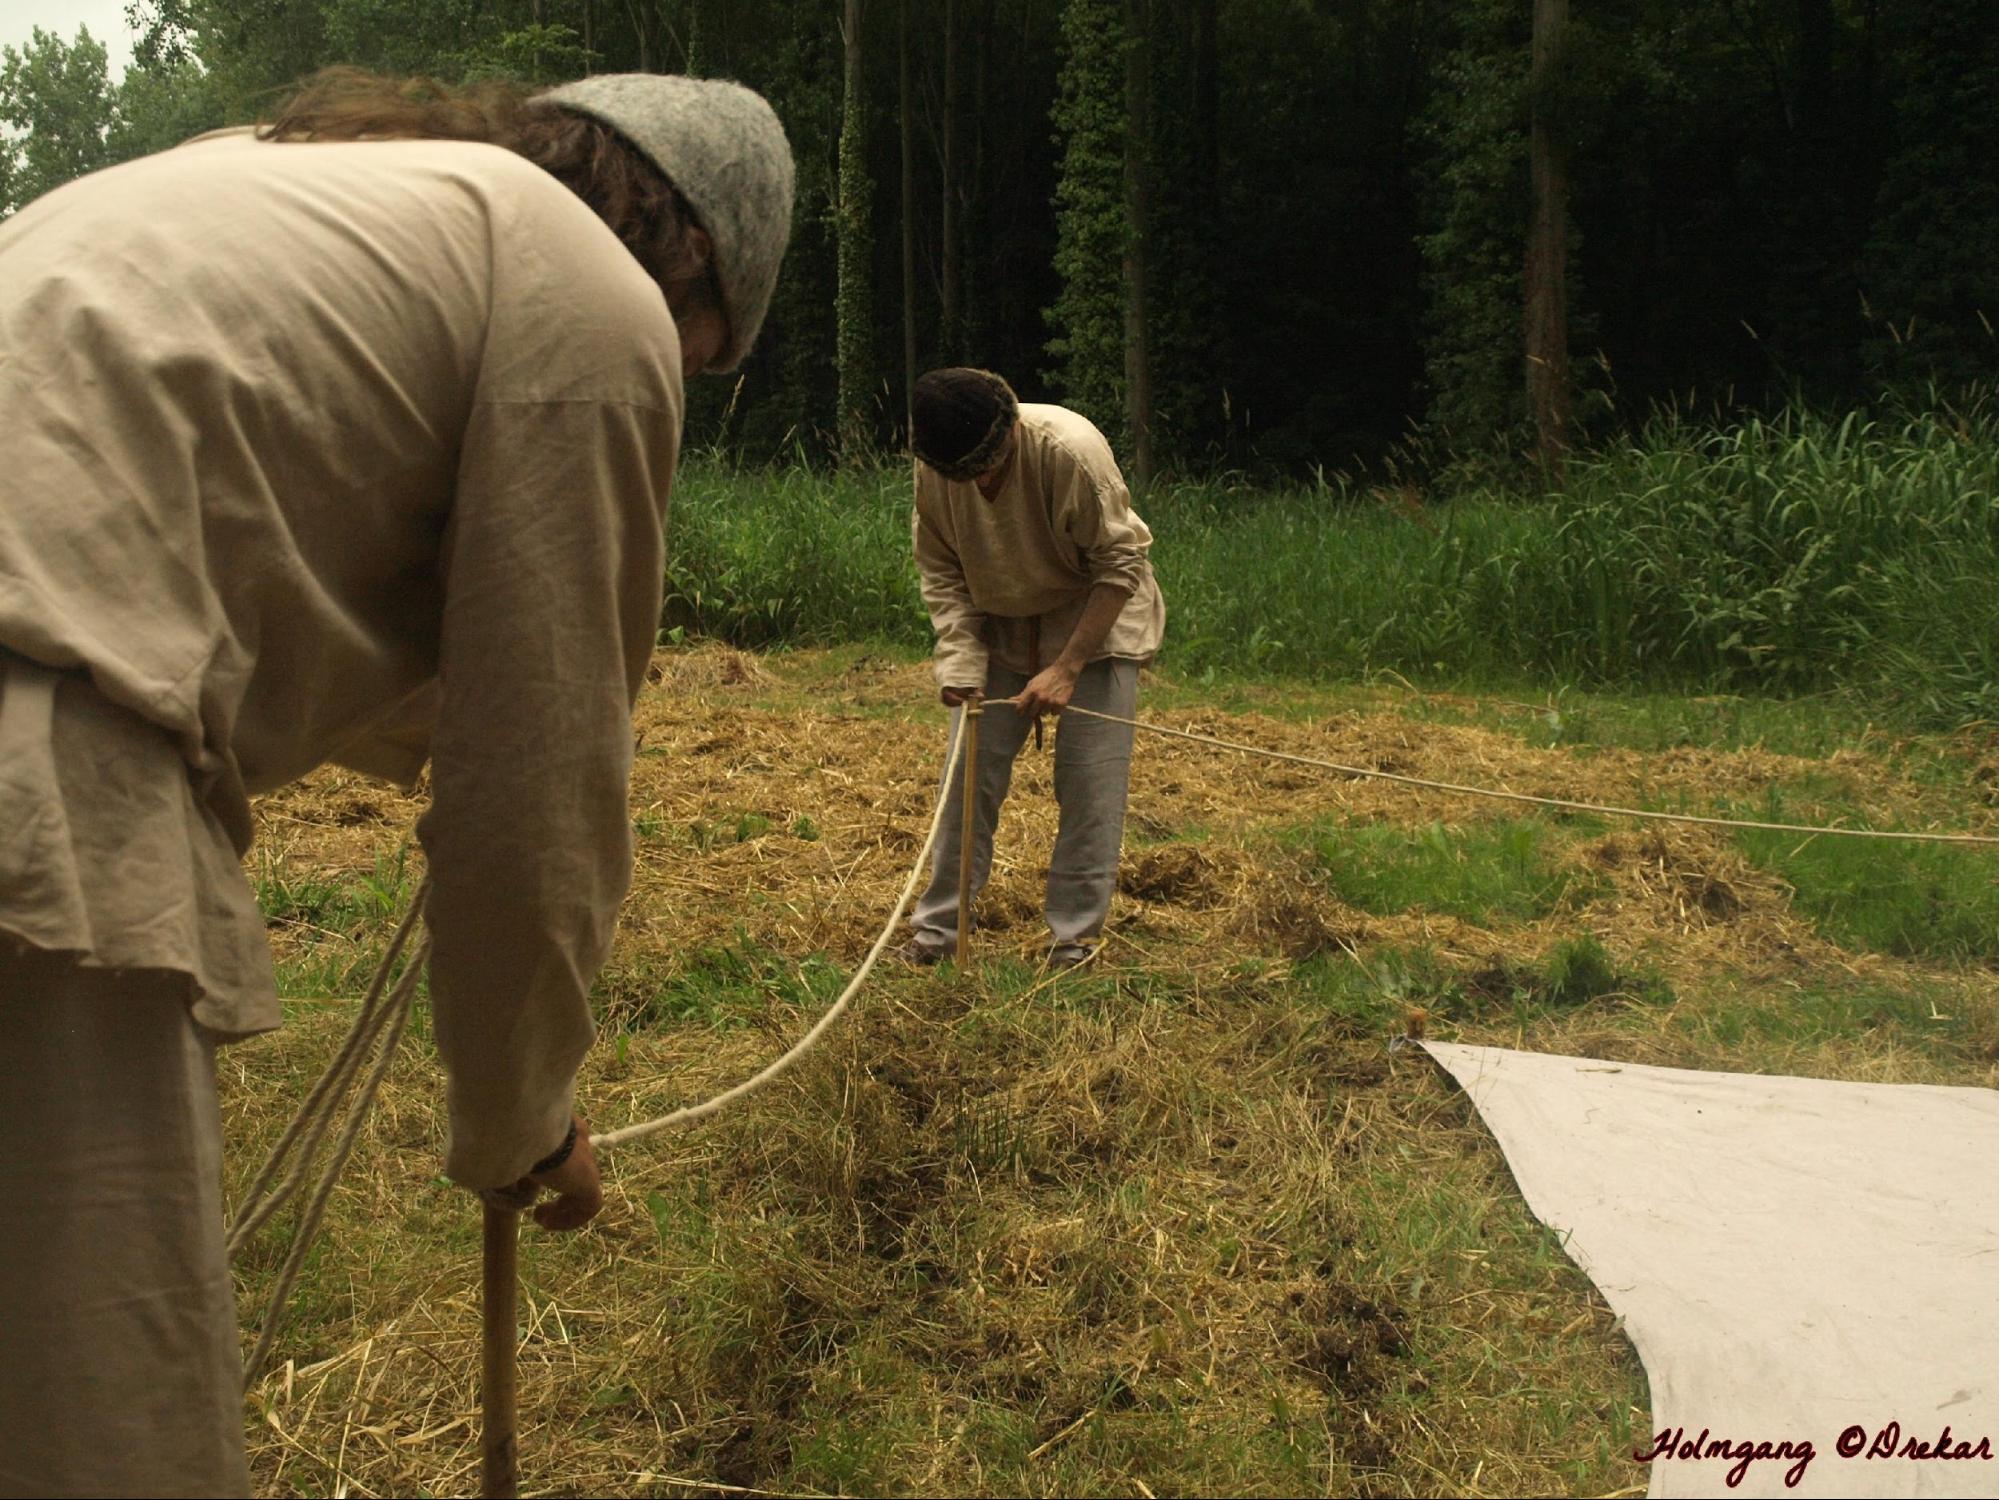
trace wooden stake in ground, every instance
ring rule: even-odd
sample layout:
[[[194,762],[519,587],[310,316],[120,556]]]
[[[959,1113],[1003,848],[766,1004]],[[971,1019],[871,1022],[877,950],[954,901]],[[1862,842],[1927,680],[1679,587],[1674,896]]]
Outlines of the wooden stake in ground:
[[[518,1494],[517,1449],[517,1255],[519,1212],[487,1204],[484,1208],[482,1311],[483,1315],[482,1430],[481,1494],[489,1500],[513,1500]]]
[[[971,891],[976,812],[978,733],[982,704],[980,698],[972,697],[963,704],[963,756],[961,845],[959,867],[956,961],[962,967],[968,961],[972,897]]]

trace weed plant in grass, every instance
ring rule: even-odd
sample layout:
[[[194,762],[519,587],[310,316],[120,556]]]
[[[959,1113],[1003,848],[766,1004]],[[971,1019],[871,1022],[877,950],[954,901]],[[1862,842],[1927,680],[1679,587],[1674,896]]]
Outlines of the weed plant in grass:
[[[1675,999],[1672,987],[1656,975],[1622,971],[1598,939],[1587,932],[1556,942],[1539,960],[1496,959],[1472,968],[1452,967],[1427,946],[1381,946],[1359,957],[1342,954],[1320,954],[1296,966],[1291,977],[1299,989],[1362,1036],[1399,1032],[1413,1011],[1464,1024],[1506,1018],[1519,1025],[1619,998],[1643,1007],[1664,1007]]]
[[[277,956],[278,992],[283,998],[312,998],[351,993],[366,983],[381,959],[387,938],[406,908],[417,884],[404,847],[391,854],[377,854],[371,872],[343,878],[290,871],[282,859],[264,858],[252,877],[253,889]]]
[[[910,540],[911,479],[907,468],[824,474],[804,469],[736,469],[709,462],[689,464],[676,488],[670,522],[663,629],[755,647],[875,640],[919,644],[929,640],[928,620],[919,596]]]
[[[638,1030],[658,1025],[700,1024],[727,1031],[755,1024],[776,1006],[807,1007],[826,1004],[839,989],[845,974],[818,954],[797,962],[758,944],[738,938],[738,942],[704,947],[666,962],[650,958],[602,970],[592,994],[592,1010],[605,1030]]]
[[[1891,1037],[1941,1059],[1956,1059],[1978,1050],[1975,1038],[1955,1002],[1925,986],[1893,986],[1878,981],[1825,979],[1801,984],[1781,998],[1722,984],[1699,1011],[1698,1027],[1704,1044],[1754,1056],[1772,1048],[1802,1050],[1836,1046],[1855,1036]]]
[[[1753,861],[1777,874],[1794,889],[1794,906],[1809,917],[1825,937],[1844,946],[1908,957],[1999,962],[1999,866],[1991,849],[1931,845],[1743,831],[1738,840]]]
[[[1354,827],[1318,824],[1291,837],[1305,842],[1330,891],[1348,904],[1377,915],[1418,908],[1482,923],[1535,920],[1556,909],[1565,899],[1588,900],[1589,882],[1557,866],[1548,853],[1554,830],[1544,819],[1528,818],[1449,829],[1435,821],[1416,828],[1385,824]]]
[[[377,855],[372,873],[342,880],[311,874],[292,874],[279,862],[268,862],[253,882],[259,910],[268,926],[297,925],[335,936],[347,936],[368,927],[397,919],[415,886],[404,848],[389,856]]]
[[[1163,663],[1176,674],[1280,673],[1325,680],[1391,670],[1419,681],[1517,681],[1773,692],[1849,687],[1926,724],[1999,715],[1999,412],[1983,398],[1924,412],[1831,420],[1802,409],[1721,429],[1663,417],[1632,441],[1571,460],[1565,495],[1549,498],[1479,489],[1387,506],[1344,482],[1266,491],[1223,480],[1156,488],[1140,497],[1171,619]],[[664,625],[746,646],[870,640],[920,647],[930,639],[908,550],[909,472],[900,468],[832,475],[692,464],[676,495]]]

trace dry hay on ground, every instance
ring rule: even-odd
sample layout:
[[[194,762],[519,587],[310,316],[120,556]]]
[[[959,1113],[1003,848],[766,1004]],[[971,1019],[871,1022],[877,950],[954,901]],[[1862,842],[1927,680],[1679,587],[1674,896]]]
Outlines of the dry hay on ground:
[[[777,1085],[698,1131],[639,1144],[608,1159],[609,1208],[588,1236],[524,1241],[522,1449],[528,1493],[1275,1491],[1522,1493],[1643,1484],[1605,1435],[1645,1427],[1642,1382],[1601,1301],[1524,1213],[1499,1156],[1464,1103],[1421,1058],[1387,1052],[1383,1033],[1302,999],[1287,977],[1314,959],[1338,964],[1420,946],[1497,997],[1559,942],[1587,930],[1624,966],[1662,972],[1682,998],[1649,1010],[1622,993],[1535,1024],[1466,1022],[1464,1039],[1713,1067],[1721,1054],[1672,1024],[1719,972],[1772,988],[1834,973],[1931,979],[1992,1015],[1993,980],[1837,950],[1791,912],[1787,892],[1715,829],[1616,826],[1574,834],[1560,856],[1596,883],[1590,900],[1535,921],[1487,926],[1418,909],[1366,915],[1340,903],[1269,830],[1319,819],[1459,826],[1520,815],[1505,805],[1250,762],[1196,744],[1143,738],[1133,782],[1131,831],[1105,955],[1087,974],[1058,981],[1001,965],[976,976],[885,970],[826,1046]],[[611,1030],[588,1064],[581,1096],[601,1129],[659,1114],[741,1079],[808,1025],[818,1005],[791,979],[815,953],[847,968],[876,936],[920,841],[944,744],[943,715],[886,712],[930,699],[927,668],[864,662],[810,693],[788,686],[784,665],[699,651],[666,656],[640,707],[632,807],[639,861],[602,994]],[[368,1129],[273,1374],[255,1394],[258,1485],[278,1493],[463,1493],[476,1470],[477,1220],[465,1195],[424,1177],[442,1134],[435,1068],[405,1062]],[[1316,724],[1202,711],[1163,716],[1180,727],[1353,764],[1600,800],[1744,798],[1815,765],[1760,753],[1574,756],[1478,729],[1415,724],[1390,712],[1334,715]],[[394,857],[418,805],[359,779],[330,773],[260,805],[268,861],[290,879],[364,877]],[[982,960],[1038,957],[1041,869],[1055,829],[1049,760],[1023,754],[983,909]],[[224,1054],[237,1180],[330,1055],[345,1016],[325,1005],[302,1010],[281,1036]],[[1758,1061],[1841,1076],[1971,1081],[1883,1032]],[[706,1018],[647,1015],[645,1005],[678,975],[706,985],[726,972],[748,1003]],[[242,1268],[253,1292],[283,1251],[274,1240]],[[279,928],[280,956],[310,949],[313,932]],[[1883,802],[1918,808],[1919,793],[1889,783]]]

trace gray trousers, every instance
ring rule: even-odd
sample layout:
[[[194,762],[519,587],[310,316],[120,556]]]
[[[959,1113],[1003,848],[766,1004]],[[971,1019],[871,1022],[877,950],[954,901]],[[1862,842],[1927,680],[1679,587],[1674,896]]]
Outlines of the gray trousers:
[[[1126,808],[1134,731],[1130,727],[1066,714],[1057,724],[1053,771],[1060,822],[1046,882],[1045,913],[1055,949],[1085,945],[1102,933],[1115,885]],[[1032,729],[1030,719],[993,700],[1015,696],[1027,684],[1028,677],[993,664],[989,668],[979,734],[972,878],[973,896],[984,888],[990,871],[995,826],[1010,785],[1014,762]],[[956,943],[963,781],[960,774],[951,778],[929,884],[909,920],[919,943],[945,949]],[[1107,658],[1088,665],[1078,678],[1071,705],[1131,718],[1136,709],[1139,663],[1128,659]],[[955,710],[950,723],[954,734],[961,710]]]
[[[236,1312],[224,1240],[220,1131],[212,1040],[189,1018],[186,979],[165,972],[81,969],[70,958],[22,948],[0,934],[0,1296],[0,1496],[244,1496],[250,1494]]]

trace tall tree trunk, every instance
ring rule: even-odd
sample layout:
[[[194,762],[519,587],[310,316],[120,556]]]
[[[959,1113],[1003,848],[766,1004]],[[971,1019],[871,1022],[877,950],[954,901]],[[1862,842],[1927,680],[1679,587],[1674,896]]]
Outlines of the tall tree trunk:
[[[947,361],[961,358],[962,275],[958,213],[960,186],[957,175],[956,152],[958,102],[956,0],[944,0],[943,33],[943,91],[940,133],[941,180],[940,272],[939,278],[940,312],[939,346]]]
[[[1558,477],[1568,442],[1573,405],[1568,353],[1566,290],[1567,193],[1569,156],[1565,122],[1555,108],[1555,84],[1563,68],[1562,53],[1569,9],[1568,0],[1534,0],[1530,86],[1533,105],[1530,145],[1531,218],[1525,263],[1525,368],[1528,403],[1536,427],[1538,456],[1550,477]]]
[[[914,167],[909,32],[909,0],[899,0],[899,87],[901,171],[901,214],[905,431],[913,430],[913,388],[916,377],[917,353],[916,318],[916,277]]]
[[[844,47],[843,108],[839,147],[837,275],[836,307],[837,330],[838,431],[842,462],[861,463],[873,450],[870,406],[873,372],[872,351],[870,186],[866,162],[861,0],[844,0],[842,35]]]
[[[1151,93],[1152,0],[1127,0],[1125,79],[1128,123],[1125,140],[1124,185],[1126,228],[1123,259],[1125,290],[1125,421],[1137,483],[1149,484],[1154,470],[1152,422],[1153,408],[1150,328],[1147,302],[1149,271],[1153,144]]]

